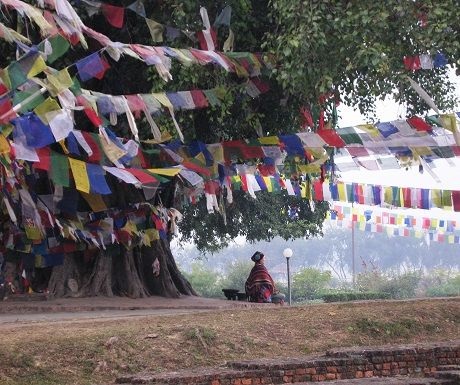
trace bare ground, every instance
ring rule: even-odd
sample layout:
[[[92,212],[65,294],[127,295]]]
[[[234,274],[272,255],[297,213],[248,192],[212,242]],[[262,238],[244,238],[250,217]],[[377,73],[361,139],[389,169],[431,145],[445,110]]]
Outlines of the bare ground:
[[[220,365],[230,360],[299,356],[318,352],[323,353],[327,348],[444,341],[460,338],[460,297],[446,299],[427,299],[404,301],[377,301],[311,305],[291,307],[268,306],[252,308],[217,309],[198,313],[144,316],[95,321],[81,319],[76,321],[3,324],[0,328],[0,384],[41,384],[103,384],[112,383],[117,375],[142,371],[161,371],[203,366]]]

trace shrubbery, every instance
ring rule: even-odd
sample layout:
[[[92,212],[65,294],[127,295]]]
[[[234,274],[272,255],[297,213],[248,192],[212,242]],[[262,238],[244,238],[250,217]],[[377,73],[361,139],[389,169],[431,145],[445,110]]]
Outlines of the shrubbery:
[[[460,296],[460,274],[455,277],[450,278],[443,282],[428,288],[427,291],[427,295],[433,297]]]
[[[342,302],[360,300],[390,299],[390,294],[381,292],[365,292],[347,291],[339,291],[332,293],[322,293],[321,298],[326,302]]]
[[[314,268],[304,268],[293,274],[292,291],[292,300],[297,301],[310,300],[319,298],[321,293],[329,286],[332,278],[332,275],[330,271],[324,271]]]

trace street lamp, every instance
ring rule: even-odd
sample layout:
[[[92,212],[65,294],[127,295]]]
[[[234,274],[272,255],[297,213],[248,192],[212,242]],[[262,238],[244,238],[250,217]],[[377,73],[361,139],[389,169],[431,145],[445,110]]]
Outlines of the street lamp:
[[[288,287],[288,296],[289,294],[288,301],[289,305],[291,305],[291,290],[290,277],[290,273],[289,260],[293,253],[292,249],[288,248],[285,248],[283,252],[283,256],[286,258],[287,268]]]

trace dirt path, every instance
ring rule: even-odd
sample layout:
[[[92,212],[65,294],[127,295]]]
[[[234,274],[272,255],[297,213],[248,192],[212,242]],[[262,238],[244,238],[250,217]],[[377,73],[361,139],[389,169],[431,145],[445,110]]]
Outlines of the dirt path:
[[[43,297],[31,297],[23,296],[0,302],[0,328],[7,327],[23,326],[27,324],[72,322],[79,321],[98,321],[151,316],[168,316],[203,312],[215,310],[236,309],[241,309],[267,306],[262,304],[255,304],[244,302],[186,296],[176,299],[170,299],[162,297],[153,297],[141,299],[133,299],[120,297],[108,298],[103,297],[89,298],[70,298],[47,300]]]
[[[139,310],[102,310],[75,312],[34,313],[18,314],[4,314],[0,315],[0,328],[22,327],[26,325],[35,324],[65,323],[86,322],[90,321],[93,322],[107,321],[121,319],[129,319],[152,316],[175,316],[187,314],[207,312],[212,311],[209,309],[143,309]]]

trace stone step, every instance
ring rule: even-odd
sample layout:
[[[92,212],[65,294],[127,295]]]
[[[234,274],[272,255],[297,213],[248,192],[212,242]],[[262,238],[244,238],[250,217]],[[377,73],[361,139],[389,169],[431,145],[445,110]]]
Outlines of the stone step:
[[[443,370],[445,371],[440,371],[431,373],[432,378],[443,379],[456,380],[456,383],[460,384],[460,370]]]
[[[437,366],[437,371],[445,371],[460,370],[460,365],[441,365]]]
[[[361,378],[357,379],[335,380],[324,382],[324,385],[391,385],[455,385],[451,381],[442,379],[426,378],[393,377],[376,377],[372,378]],[[311,382],[299,382],[301,383],[296,383],[296,385],[311,385]]]

